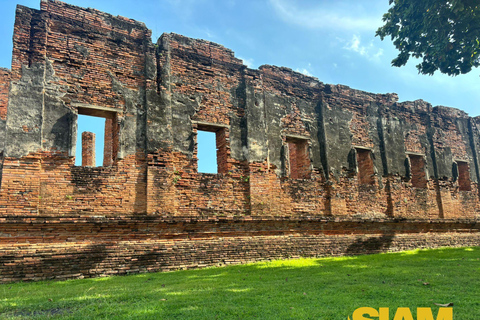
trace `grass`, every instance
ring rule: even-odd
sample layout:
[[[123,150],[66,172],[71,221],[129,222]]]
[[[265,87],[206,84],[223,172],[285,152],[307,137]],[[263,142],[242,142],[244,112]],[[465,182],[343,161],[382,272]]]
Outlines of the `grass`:
[[[0,319],[325,319],[346,319],[358,307],[390,307],[391,319],[397,307],[409,307],[413,312],[418,307],[432,307],[435,317],[438,308],[434,303],[454,303],[454,319],[479,320],[480,307],[480,247],[412,251],[367,256],[276,261],[246,265],[162,273],[54,282],[0,284]]]

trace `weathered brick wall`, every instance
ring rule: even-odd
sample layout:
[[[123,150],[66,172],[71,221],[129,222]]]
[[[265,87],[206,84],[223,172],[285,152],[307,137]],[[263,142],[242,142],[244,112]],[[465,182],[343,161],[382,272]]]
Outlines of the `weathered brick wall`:
[[[327,86],[321,101],[321,117],[324,134],[325,155],[324,166],[331,184],[329,188],[331,213],[342,215],[391,216],[392,212],[389,190],[386,186],[386,179],[382,178],[388,176],[383,155],[386,154],[385,142],[380,134],[379,122],[382,121],[382,112],[397,100],[397,96],[393,94],[377,95],[356,90],[343,86]]]
[[[412,102],[396,103],[389,111],[390,114],[389,119],[393,126],[387,129],[396,128],[400,128],[400,133],[390,131],[390,133],[399,135],[402,141],[388,141],[386,145],[393,146],[398,146],[390,152],[396,154],[396,164],[390,163],[395,171],[390,172],[390,193],[393,215],[400,217],[419,217],[435,219],[439,217],[440,213],[437,194],[432,154],[432,147],[429,138],[427,134],[429,125],[432,121],[431,116],[433,109],[431,105],[421,100]],[[423,177],[427,180],[421,186],[423,187],[414,186],[414,183]],[[424,163],[424,174],[415,164]]]
[[[174,107],[190,106],[194,109],[190,119],[215,124],[229,125],[232,117],[241,117],[245,111],[233,97],[232,91],[240,85],[240,70],[244,68],[241,59],[235,58],[232,51],[220,45],[211,42],[189,38],[175,34],[162,35],[163,46],[167,46],[168,41],[168,53],[170,57],[170,83],[172,96],[182,100],[172,101]],[[184,110],[177,110],[173,111],[184,114]],[[194,100],[193,104],[188,103],[187,100]]]
[[[135,90],[144,85],[145,53],[150,42],[151,33],[144,24],[124,17],[115,17],[93,9],[83,9],[60,2],[52,1],[41,1],[41,10],[49,14],[48,21],[45,50],[58,78],[58,84],[61,88],[60,92],[66,93],[63,98],[67,105],[73,102],[84,103],[91,105],[104,106],[121,109],[125,108],[125,99],[115,90],[115,80],[128,88]]]
[[[7,139],[16,139],[16,143],[7,145],[0,201],[3,214],[36,214],[41,211],[50,214],[77,212],[88,214],[106,214],[146,212],[146,173],[144,152],[136,152],[145,145],[136,135],[144,136],[144,120],[138,115],[145,112],[139,100],[143,100],[144,89],[150,86],[151,79],[146,76],[147,60],[154,56],[154,47],[150,39],[151,32],[141,23],[122,17],[116,17],[91,9],[84,9],[56,1],[42,1],[40,11],[18,6],[16,15],[12,69],[12,85],[16,90],[11,102],[13,107],[7,125]],[[115,167],[97,168],[75,167],[73,158],[76,133],[76,113],[106,117],[105,165]],[[26,107],[34,110],[25,114]]]
[[[264,91],[271,99],[265,99],[266,108],[265,123],[280,116],[282,125],[279,130],[285,134],[299,135],[312,140],[312,153],[317,154],[321,142],[317,140],[318,132],[311,133],[306,124],[319,121],[318,116],[311,110],[316,110],[319,97],[323,94],[327,108],[347,110],[352,111],[352,119],[348,123],[348,131],[352,133],[351,143],[342,143],[341,147],[350,150],[352,145],[370,148],[375,151],[376,171],[382,171],[379,157],[378,140],[376,129],[367,119],[368,108],[374,108],[373,104],[391,105],[397,98],[391,95],[381,96],[352,90],[343,86],[330,87],[322,93],[323,85],[308,77],[295,73],[288,69],[265,66],[253,78],[260,79],[261,85],[253,85],[261,96]],[[247,103],[244,97],[232,94],[232,88],[240,89],[244,78],[253,77],[246,72],[241,72],[244,68],[228,49],[208,42],[189,39],[176,35],[169,35],[163,40],[170,53],[168,67],[172,80],[168,83],[170,93],[183,100],[176,100],[176,104],[186,105],[185,101],[192,100],[197,104],[189,119],[204,121],[208,123],[229,125],[231,121],[229,114],[234,113],[238,122],[245,117],[243,109]],[[388,212],[390,203],[377,200],[386,198],[380,185],[375,189],[358,187],[359,192],[357,196],[350,195],[346,201],[339,190],[343,189],[350,193],[351,187],[358,183],[354,175],[353,179],[348,171],[339,179],[345,181],[336,188],[337,192],[326,197],[325,203],[321,204],[316,199],[321,199],[316,192],[304,196],[318,202],[311,205],[312,213],[318,213],[318,207],[328,207],[330,211],[341,213],[346,207],[348,212]],[[117,22],[125,20],[129,29],[128,34],[134,38],[139,35],[129,23],[141,29],[141,24],[122,18],[116,18],[91,10],[81,10],[75,17],[94,21],[88,34],[102,31],[106,28],[112,32],[110,18]],[[267,171],[274,170],[277,175],[283,175],[288,169],[284,163],[286,159],[285,152],[281,156],[281,149],[286,150],[286,139],[270,140],[268,136],[264,141],[267,145],[266,159]],[[187,174],[183,179],[196,181],[192,184],[182,183],[178,185],[185,190],[179,191],[182,201],[178,202],[177,212],[180,208],[191,207],[184,212],[196,213],[196,203],[199,198],[205,197],[205,192],[198,193],[199,176]],[[62,74],[62,68],[66,68],[65,75],[76,74],[72,71],[75,66],[74,61],[58,59],[58,53],[63,51],[54,47],[64,45],[52,39],[52,44],[43,50],[52,54],[53,67],[61,81],[69,82]],[[107,70],[104,74],[111,72],[104,64],[109,60],[90,58],[87,47],[72,46],[67,48],[70,56],[73,49],[83,53],[83,59],[87,59],[85,63],[93,65],[96,70]],[[59,3],[43,2],[42,10],[52,12],[52,18],[60,13],[69,17],[77,8]],[[49,29],[50,34],[58,36],[59,32],[70,32],[72,28],[79,28],[70,20],[64,21],[57,16],[56,27]],[[418,139],[410,131],[406,138],[407,149],[419,151]],[[184,163],[188,171],[194,172],[196,164],[194,147]],[[74,92],[75,100],[87,103],[96,103],[111,107],[117,107],[117,103],[96,102],[92,100],[85,100],[83,93],[79,94]],[[259,186],[267,197],[273,193],[278,194],[279,187],[275,188],[274,184],[266,183]],[[37,21],[29,23],[41,31],[42,13],[30,11],[30,16],[37,17]],[[236,164],[242,174],[235,173],[240,179],[249,180],[244,163],[240,162]],[[106,52],[112,48],[112,40],[107,38],[107,44],[92,43],[92,47],[107,47]],[[295,193],[290,191],[281,196],[288,198],[278,202],[290,203],[296,198],[289,196]],[[336,141],[329,141],[328,134],[323,145],[327,147],[337,147]],[[267,135],[277,133],[278,129],[272,126],[265,125]],[[222,156],[221,163],[235,163],[233,159],[228,160],[228,152]],[[327,119],[323,117],[324,126],[334,125],[335,118]],[[273,104],[283,104],[284,111],[279,111],[269,107]],[[173,128],[182,129],[181,137],[189,133],[181,123]],[[192,141],[187,139],[181,141],[173,139],[173,144],[182,143],[192,145]],[[318,156],[314,156],[313,167],[320,168]],[[85,38],[87,32],[75,32],[77,37]],[[248,189],[242,188],[243,199],[249,196]],[[18,19],[21,26],[23,10],[28,13],[29,9],[23,9]],[[244,200],[239,209],[243,206],[248,212],[248,205]],[[220,207],[214,206],[203,207],[214,211]],[[417,130],[425,132],[424,122]],[[210,195],[207,194],[203,202],[209,202]],[[121,75],[132,77],[128,70]],[[356,207],[359,198],[364,205]],[[138,66],[146,62],[140,57]],[[176,114],[183,114],[175,105]],[[260,207],[265,205],[265,201],[258,201]],[[194,125],[190,124],[191,132],[194,133]],[[112,79],[109,86],[114,87],[115,83]],[[115,38],[116,31],[108,35]],[[297,205],[307,207],[303,201]],[[95,89],[102,88],[93,82]],[[160,79],[158,83],[162,85],[165,79]],[[230,202],[236,202],[235,197],[231,197]],[[104,76],[99,76],[98,81],[104,80]],[[233,182],[224,184],[230,188]],[[224,189],[220,188],[219,193],[224,194]],[[123,55],[119,61],[125,63]],[[225,204],[222,208],[233,207]],[[129,56],[139,57],[137,53]],[[118,32],[125,34],[125,29]],[[252,186],[256,179],[251,179]],[[223,85],[214,87],[215,83]],[[92,93],[93,98],[99,94]],[[284,206],[279,210],[287,210]],[[103,19],[104,24],[98,23]],[[123,100],[121,96],[117,102]],[[21,40],[16,48],[20,47]],[[19,58],[22,52],[18,51]],[[94,14],[98,20],[93,19]],[[105,88],[102,92],[110,90]],[[344,202],[352,204],[347,206]],[[329,186],[327,193],[331,191]],[[227,180],[223,177],[222,182]],[[103,81],[102,85],[108,82]],[[88,41],[85,45],[90,45]],[[129,84],[134,88],[134,84]],[[285,180],[281,181],[285,185]]]
[[[0,68],[0,145],[2,146],[0,149],[0,187],[2,179],[1,179],[3,168],[4,153],[4,149],[6,138],[5,139],[6,127],[6,122],[8,105],[9,93],[11,78],[11,71],[7,69]]]
[[[326,214],[326,198],[323,191],[325,181],[321,167],[316,108],[323,84],[312,78],[285,68],[265,65],[261,67],[258,72],[249,72],[247,79],[247,101],[248,145],[251,159],[250,170],[251,206],[253,215],[260,214],[281,215],[287,213],[292,215],[303,214],[321,215]],[[296,142],[300,149],[300,154],[296,154],[296,148],[289,148],[290,142]],[[292,155],[295,162],[292,167]]]
[[[260,218],[222,218],[190,219],[119,216],[115,218],[50,218],[42,217],[23,219],[0,219],[0,264],[1,282],[50,279],[66,279],[182,269],[224,265],[285,258],[351,255],[424,248],[433,248],[447,246],[470,246],[479,244],[480,236],[478,224],[456,221],[433,222],[429,221],[379,221],[373,220],[359,221],[303,217],[299,219],[266,217]]]
[[[465,161],[468,165],[469,170],[467,174],[471,177],[469,189],[476,190],[478,178],[475,171],[477,150],[471,142],[478,135],[468,126],[469,120],[466,114],[452,108],[440,107],[434,107],[422,101],[416,101],[412,103],[401,103],[391,110],[392,116],[407,120],[399,125],[404,127],[405,151],[409,157],[411,174],[415,174],[412,157],[420,157],[424,163],[424,171],[418,173],[410,179],[404,179],[405,175],[401,173],[392,189],[392,202],[394,206],[394,210],[399,216],[410,217],[440,218],[444,217],[453,218],[464,218],[469,217],[474,218],[478,216],[478,197],[475,195],[476,191],[471,192],[464,192],[458,187],[458,183],[453,175],[452,169],[456,161]],[[414,186],[415,179],[425,176],[428,180],[420,186]]]
[[[134,170],[128,168],[143,167],[145,162],[140,153],[136,156],[129,156],[119,162],[119,166],[105,167],[74,167],[71,162],[65,161],[63,167],[59,167],[58,158],[42,158],[42,172],[40,176],[40,197],[38,212],[42,214],[55,215],[72,213],[86,215],[94,215],[108,216],[128,213],[132,214],[146,212],[146,183],[145,179],[146,169]]]
[[[448,218],[461,217],[476,217],[475,213],[480,209],[477,194],[477,184],[472,185],[472,181],[478,181],[474,171],[475,161],[473,154],[479,152],[472,149],[471,139],[473,134],[470,130],[468,123],[469,119],[465,113],[456,109],[444,107],[435,107],[434,112],[435,120],[434,125],[435,132],[433,136],[433,142],[435,149],[435,159],[439,184],[439,192],[441,197],[443,216]],[[470,185],[466,186],[466,181],[460,189],[458,177],[454,177],[454,162],[457,169],[467,169],[467,172],[462,171],[463,179],[467,175],[472,178],[468,180]],[[461,162],[465,162],[465,165],[456,165]]]
[[[233,52],[217,44],[201,40],[196,40],[175,34],[165,34],[159,39],[157,57],[159,66],[158,82],[160,93],[168,97],[165,102],[165,110],[170,113],[167,119],[171,132],[166,132],[162,128],[157,134],[157,148],[149,147],[154,150],[153,161],[148,162],[148,210],[155,213],[182,215],[244,214],[249,210],[248,166],[244,158],[232,155],[232,143],[237,143],[240,119],[244,116],[244,106],[236,98],[234,92],[240,85],[240,70],[244,68],[240,60],[234,57]],[[199,173],[197,163],[197,130],[211,131],[216,133],[218,175]],[[169,147],[162,148],[163,144]]]
[[[150,39],[151,31],[141,22],[51,0],[42,0],[40,11],[18,6],[15,23],[12,71],[0,69],[0,132],[6,148],[1,155],[0,228],[0,271],[5,280],[63,278],[159,270],[232,263],[282,257],[351,254],[447,245],[478,245],[478,219],[480,212],[480,120],[453,108],[435,107],[421,100],[399,103],[397,94],[373,94],[338,85],[328,85],[287,68],[265,65],[256,70],[249,69],[228,49],[220,45],[175,34],[164,34],[154,46]],[[105,117],[104,166],[74,166],[78,114]],[[197,172],[198,130],[216,133],[218,175]]]
[[[10,87],[11,74],[10,70],[0,68],[0,119],[2,120],[6,120],[7,112],[9,87]]]
[[[328,161],[335,166],[340,167],[349,147],[359,145],[372,151],[378,182],[374,184],[374,188],[359,190],[358,194],[363,200],[355,199],[356,203],[364,203],[360,206],[352,209],[357,210],[384,213],[388,215],[407,217],[443,218],[466,217],[474,218],[478,216],[478,198],[475,192],[464,192],[469,189],[476,191],[478,176],[473,169],[467,173],[471,177],[470,186],[460,189],[452,174],[452,167],[455,161],[462,161],[468,164],[469,168],[474,168],[476,161],[474,155],[478,154],[478,150],[470,140],[475,139],[476,134],[469,126],[469,118],[462,112],[452,108],[438,107],[432,108],[429,104],[422,101],[396,103],[395,97],[368,94],[337,86],[324,100],[327,108],[324,114],[324,120],[327,139],[327,153],[343,155],[332,160],[327,156]],[[425,157],[425,171],[428,175],[429,179],[425,188],[412,187],[412,181],[407,176],[407,159],[409,153]],[[349,127],[351,135],[337,138],[338,131],[331,127],[345,128]],[[383,205],[368,204],[368,200],[383,199]],[[343,168],[351,168],[351,163],[346,164],[344,159]],[[345,188],[339,187],[347,192],[352,186]],[[373,199],[368,196],[373,193],[377,193]],[[348,177],[348,173],[344,171],[343,178]],[[328,139],[335,143],[329,146]],[[340,104],[341,108],[334,108]],[[342,97],[347,92],[347,97]],[[357,119],[362,119],[360,124]]]
[[[163,155],[169,162],[169,167],[164,167],[153,161],[149,163],[147,188],[148,192],[148,212],[156,214],[179,215],[227,215],[248,214],[249,203],[249,189],[247,177],[241,172],[230,171],[223,174],[198,173],[195,159],[189,159],[183,154],[176,152],[169,152],[168,156],[164,155],[169,151],[162,150]]]

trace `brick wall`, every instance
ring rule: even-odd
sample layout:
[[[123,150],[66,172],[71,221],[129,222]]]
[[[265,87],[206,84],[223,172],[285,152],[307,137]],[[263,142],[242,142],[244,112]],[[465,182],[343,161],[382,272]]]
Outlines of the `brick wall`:
[[[478,224],[455,221],[434,222],[430,221],[359,221],[304,217],[300,219],[264,217],[257,219],[240,218],[188,219],[120,216],[115,218],[94,218],[66,217],[61,220],[47,217],[7,219],[0,220],[0,262],[1,282],[52,279],[62,280],[66,279],[182,269],[243,263],[273,259],[349,255],[406,250],[416,248],[433,248],[447,246],[467,246],[478,245],[480,238]]]
[[[7,113],[8,99],[8,95],[10,84],[11,73],[10,70],[0,68],[0,119],[2,120],[6,120]]]
[[[265,65],[256,70],[249,69],[228,49],[218,44],[165,33],[154,46],[150,39],[151,31],[141,22],[50,0],[41,2],[41,11],[18,6],[15,23],[12,71],[0,69],[0,120],[6,122],[5,141],[0,197],[0,268],[5,281],[24,279],[65,278],[159,270],[232,263],[282,257],[351,254],[447,245],[478,245],[480,129],[480,120],[453,108],[435,107],[421,100],[400,103],[396,94],[373,94],[338,85],[328,85],[287,68]],[[103,166],[74,166],[78,114],[102,117],[106,120]],[[216,132],[218,174],[199,173],[197,162],[197,130]]]
[[[196,109],[191,119],[209,123],[229,125],[231,117],[230,112],[240,117],[244,111],[233,101],[231,90],[239,85],[240,78],[239,70],[244,67],[240,59],[235,58],[232,51],[220,45],[208,41],[192,39],[176,34],[162,35],[163,41],[168,42],[170,61],[170,82],[172,95],[181,97],[180,103],[184,105],[184,100],[191,99],[195,101],[192,105]]]
[[[170,59],[168,63],[170,82],[169,93],[177,97],[175,109],[188,101],[193,101],[195,111],[189,116],[191,120],[214,124],[230,125],[232,112],[236,118],[245,118],[245,99],[232,94],[232,90],[241,84],[242,77],[248,77],[238,59],[234,58],[233,53],[224,47],[205,41],[189,39],[178,35],[165,35],[163,41],[169,44]],[[72,87],[72,81],[67,78],[83,69],[75,65],[75,61],[60,59],[58,54],[68,49],[69,57],[74,56],[72,49],[82,55],[84,62],[104,74],[85,84],[85,90],[104,88],[97,92],[92,92],[90,100],[86,99],[83,92],[71,92],[72,99],[64,99],[67,105],[73,101],[117,108],[123,104],[125,94],[119,94],[119,98],[107,102],[100,99],[116,86],[114,80],[105,81],[105,74],[111,74],[108,50],[115,47],[115,39],[102,40],[91,35],[110,30],[109,37],[116,37],[116,32],[125,35],[125,39],[134,43],[149,33],[141,24],[125,18],[115,18],[91,9],[85,10],[57,2],[45,2],[41,9],[51,13],[54,28],[47,29],[47,37],[52,43],[41,49],[52,55],[52,61],[59,83],[68,87]],[[375,127],[368,121],[367,112],[373,103],[390,106],[396,101],[395,95],[377,95],[356,91],[343,86],[329,86],[325,91],[323,84],[288,69],[269,66],[263,66],[260,73],[251,72],[252,80],[262,82],[256,90],[261,90],[280,102],[282,108],[280,113],[265,114],[265,118],[281,117],[280,134],[293,134],[312,139],[312,149],[318,148],[317,133],[311,131],[308,124],[317,121],[312,105],[323,95],[327,105],[351,111],[352,115],[347,127],[352,134],[352,138],[347,145],[371,148],[376,156],[374,167],[381,172],[381,166]],[[259,200],[256,207],[276,206],[275,203],[284,203],[280,208],[269,208],[270,211],[285,210],[292,213],[292,203],[299,202],[290,187],[296,183],[278,180],[281,174],[282,160],[288,166],[288,151],[281,156],[275,155],[282,147],[286,150],[290,149],[283,139],[275,141],[266,139],[267,155],[263,165],[270,178],[260,182],[264,175],[259,175],[260,179],[250,179],[250,173],[257,174],[255,167],[247,170],[246,162],[235,159],[226,152],[221,152],[218,158],[222,166],[222,172],[229,173],[228,177],[200,175],[195,173],[196,165],[195,150],[192,150],[192,156],[177,152],[179,160],[170,159],[175,165],[169,165],[167,170],[176,182],[182,181],[175,184],[174,211],[196,214],[200,208],[204,212],[227,209],[231,205],[212,205],[212,195],[205,191],[203,186],[214,185],[224,185],[217,190],[224,194],[231,194],[230,198],[221,197],[240,211],[248,212],[253,203],[248,200],[251,192],[249,189],[262,190],[259,194],[265,194],[264,200]],[[369,179],[368,184],[377,184],[378,188],[372,190],[361,186],[362,182],[356,187],[359,177],[352,176],[347,172],[338,171],[343,176],[338,179],[342,182],[335,186],[335,192],[322,198],[313,187],[310,194],[305,194],[302,199],[310,199],[311,203],[300,203],[293,205],[302,207],[301,211],[311,208],[310,213],[319,214],[318,208],[330,208],[328,212],[360,214],[370,212],[389,212],[394,206],[399,215],[409,214],[412,210],[404,209],[403,203],[410,203],[411,195],[400,201],[392,201],[392,192],[380,187],[393,179],[377,182]],[[412,112],[404,112],[401,116],[407,119],[412,118],[417,131],[409,130],[405,137],[405,150],[427,152],[419,139],[426,132],[425,119],[421,118],[422,105],[415,102]],[[82,45],[59,49],[64,43],[55,39],[60,33],[71,33],[72,28],[79,28],[74,21],[79,18],[92,22],[86,30],[74,33],[76,38]],[[122,69],[122,73],[116,72],[126,78],[117,78],[118,82],[134,90],[143,84],[131,69]],[[303,166],[293,166],[301,169],[302,174],[295,174],[289,178],[308,177],[308,171],[319,169],[320,164],[307,153],[300,157],[305,160]],[[109,165],[114,163],[110,150],[115,149],[109,145],[114,139],[109,131],[106,140],[105,164]],[[129,50],[122,50],[129,58],[138,60],[136,73],[146,58],[141,56],[138,51],[130,52],[134,48],[132,43]],[[89,54],[89,46],[104,49],[106,59],[99,60]],[[29,23],[41,29],[42,13],[30,12],[30,20],[34,18],[41,20]],[[320,170],[312,182],[318,186],[316,190],[324,188]],[[412,198],[421,202],[426,208],[432,196]],[[122,56],[114,58],[116,65],[126,65],[127,58]],[[137,188],[133,193],[140,192],[135,197],[142,198],[146,197],[142,188]],[[275,134],[277,129],[266,125],[265,132]],[[237,188],[241,180],[248,181],[248,187]],[[235,190],[242,193],[239,198],[234,193],[224,193],[225,190]],[[119,113],[119,121],[129,117],[129,113]],[[459,156],[465,156],[465,148],[457,147]],[[100,201],[88,201],[84,206],[103,203]],[[23,11],[18,16],[18,26],[22,25]],[[129,174],[138,175],[137,168],[128,168],[134,170]],[[20,48],[20,32],[16,34],[19,44],[16,48]],[[351,194],[351,188],[357,188],[358,194]],[[129,82],[127,78],[136,78],[139,82]],[[129,205],[114,210],[123,212]],[[371,162],[368,176],[373,177]],[[165,79],[158,79],[159,86],[163,85]],[[322,119],[327,124],[335,119]],[[190,124],[191,134],[195,129],[194,124]],[[432,205],[432,212],[441,210]],[[460,135],[456,134],[455,138],[458,145]],[[282,186],[290,186],[280,193]],[[184,128],[172,125],[183,132]],[[455,128],[451,127],[448,132],[455,132]],[[273,202],[280,194],[282,199]],[[17,50],[19,57],[23,54],[21,50]],[[199,207],[196,203],[208,203]],[[418,112],[421,117],[413,118]],[[331,142],[328,147],[333,147],[335,143]],[[173,137],[173,145],[178,144]],[[237,178],[229,182],[229,177]],[[104,196],[94,196],[96,200]],[[99,42],[91,43],[92,38]],[[189,145],[195,142],[186,140]],[[272,169],[277,176],[270,174]],[[72,14],[78,10],[81,14]],[[409,111],[409,106],[405,105],[405,109]],[[302,188],[304,193],[309,188]],[[411,188],[405,192],[412,193]],[[363,204],[357,206],[358,200]],[[204,179],[211,180],[206,184]],[[102,81],[99,85],[94,81]],[[309,165],[313,161],[313,169]],[[110,130],[108,124],[105,130]],[[222,183],[217,183],[219,177]],[[259,186],[254,185],[259,180]],[[155,207],[161,204],[151,204]],[[68,199],[72,195],[65,195]],[[332,190],[329,186],[326,190]],[[470,211],[471,206],[465,212]]]
[[[82,9],[57,1],[41,1],[41,11],[49,14],[45,48],[48,58],[53,65],[60,86],[64,88],[65,95],[64,99],[67,104],[74,102],[123,109],[126,101],[115,91],[112,77],[128,88],[136,89],[144,84],[145,79],[143,73],[145,66],[145,41],[150,39],[151,33],[144,24],[124,17],[115,17],[93,9]]]

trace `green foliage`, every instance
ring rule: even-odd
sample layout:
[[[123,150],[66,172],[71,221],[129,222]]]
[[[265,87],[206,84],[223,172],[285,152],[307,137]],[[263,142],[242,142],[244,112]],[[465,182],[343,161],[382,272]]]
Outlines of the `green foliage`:
[[[480,2],[476,0],[389,0],[393,5],[383,17],[385,25],[379,28],[376,33],[382,40],[390,35],[394,45],[400,52],[396,58],[392,60],[392,65],[399,67],[405,65],[410,57],[423,59],[421,63],[416,66],[420,73],[432,75],[436,70],[449,75],[453,76],[470,72],[472,68],[480,66]]]
[[[315,319],[330,320],[345,319],[358,307],[387,307],[393,310],[399,307],[408,307],[415,311],[417,307],[431,307],[436,315],[439,308],[434,303],[454,303],[454,319],[477,320],[480,307],[480,248],[456,248],[454,249],[424,250],[354,257],[288,260],[227,267],[116,277],[76,280],[57,282],[52,281],[32,283],[0,284],[0,319]]]
[[[177,184],[180,179],[181,179],[180,172],[177,170],[174,171],[173,184]]]

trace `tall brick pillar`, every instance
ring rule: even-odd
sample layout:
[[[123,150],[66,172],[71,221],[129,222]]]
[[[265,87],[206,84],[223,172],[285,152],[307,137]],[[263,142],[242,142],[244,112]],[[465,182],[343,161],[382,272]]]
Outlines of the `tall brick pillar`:
[[[104,153],[103,166],[111,166],[113,163],[113,155],[114,127],[114,123],[113,119],[109,118],[107,118],[105,122],[105,136],[104,149]]]
[[[83,132],[82,135],[82,166],[90,166],[94,167],[95,165],[95,133],[89,132]]]

